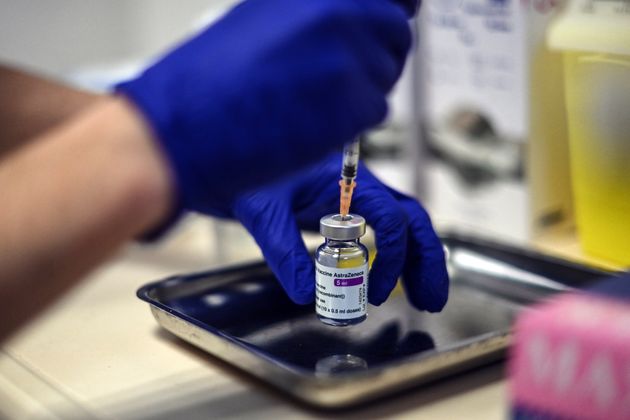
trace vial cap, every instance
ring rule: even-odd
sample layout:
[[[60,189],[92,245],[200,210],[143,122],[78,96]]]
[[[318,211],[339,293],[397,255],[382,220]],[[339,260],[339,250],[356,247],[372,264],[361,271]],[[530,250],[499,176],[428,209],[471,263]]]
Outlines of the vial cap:
[[[333,214],[322,217],[320,220],[320,231],[321,235],[327,238],[335,240],[354,240],[364,235],[366,231],[366,221],[362,216],[351,214],[344,217],[340,214]]]

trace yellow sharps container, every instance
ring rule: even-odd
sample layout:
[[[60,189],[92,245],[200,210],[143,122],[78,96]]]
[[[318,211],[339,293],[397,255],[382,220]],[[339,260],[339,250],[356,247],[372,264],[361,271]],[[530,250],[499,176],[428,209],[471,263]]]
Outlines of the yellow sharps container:
[[[566,106],[568,115],[570,143],[571,171],[578,231],[583,249],[586,253],[623,265],[630,265],[630,1],[572,1],[568,0],[564,6],[564,10],[550,28],[548,39],[550,47],[564,52]]]

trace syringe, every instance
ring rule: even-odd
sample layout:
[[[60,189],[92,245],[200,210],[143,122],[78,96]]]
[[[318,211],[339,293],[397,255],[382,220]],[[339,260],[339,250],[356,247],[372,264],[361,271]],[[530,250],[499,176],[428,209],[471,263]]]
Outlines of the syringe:
[[[343,218],[349,214],[353,191],[356,185],[355,179],[356,179],[358,169],[359,159],[360,137],[352,142],[345,145],[343,151],[343,156],[341,178],[339,182],[341,191],[340,198],[340,213]]]

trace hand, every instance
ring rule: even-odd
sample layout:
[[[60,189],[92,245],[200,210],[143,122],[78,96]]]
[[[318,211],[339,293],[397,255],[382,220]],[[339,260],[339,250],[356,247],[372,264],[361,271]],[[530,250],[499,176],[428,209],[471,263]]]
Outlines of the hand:
[[[448,297],[448,279],[443,248],[431,224],[428,214],[416,200],[395,191],[381,183],[365,166],[361,165],[358,172],[357,185],[352,203],[352,211],[364,216],[375,232],[377,253],[369,275],[368,302],[378,306],[386,300],[396,284],[398,277],[403,273],[403,284],[409,300],[418,309],[432,312],[441,311]],[[319,231],[319,219],[326,214],[338,212],[339,200],[339,188],[338,184],[341,156],[334,154],[321,163],[290,180],[269,188],[247,194],[237,199],[234,208],[234,215],[250,232],[260,247],[269,265],[292,300],[300,305],[314,301],[314,266],[312,257],[306,249],[301,237],[300,229]]]
[[[414,2],[407,0],[398,3],[387,0],[247,0],[236,7],[215,24],[167,55],[136,79],[119,85],[117,90],[131,100],[142,113],[162,145],[174,171],[181,207],[213,215],[225,216],[234,197],[246,190],[261,185],[318,160],[365,129],[379,123],[387,113],[386,96],[401,73],[411,39],[405,10],[411,10]]]

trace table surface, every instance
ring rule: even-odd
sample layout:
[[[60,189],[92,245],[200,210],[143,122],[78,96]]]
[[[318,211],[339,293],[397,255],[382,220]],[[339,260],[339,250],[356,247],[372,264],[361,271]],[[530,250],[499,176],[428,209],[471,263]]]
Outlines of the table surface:
[[[266,386],[160,330],[146,305],[135,297],[135,290],[143,284],[179,272],[187,272],[261,258],[254,243],[236,226],[193,217],[163,244],[151,247],[129,246],[89,276],[75,289],[3,346],[0,352],[0,414],[12,418],[142,418],[146,419],[265,418],[394,418],[435,419],[439,418],[494,419],[506,418],[508,408],[503,364],[499,364],[418,389],[367,407],[334,414],[315,411],[291,401]],[[532,245],[547,252],[575,260],[583,260],[573,231],[564,230],[543,235]]]

